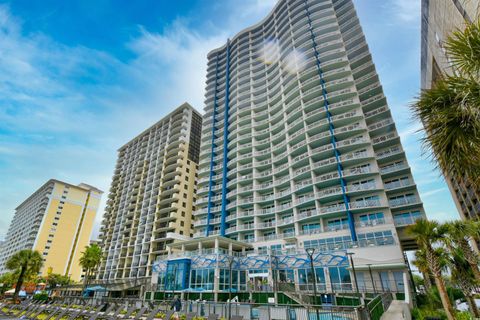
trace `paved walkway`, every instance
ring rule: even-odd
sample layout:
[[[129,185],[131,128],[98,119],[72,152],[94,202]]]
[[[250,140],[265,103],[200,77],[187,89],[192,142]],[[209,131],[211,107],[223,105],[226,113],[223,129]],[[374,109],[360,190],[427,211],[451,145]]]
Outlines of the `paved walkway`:
[[[411,313],[409,307],[409,306],[405,301],[399,300],[393,300],[388,309],[381,317],[380,320],[411,320]]]

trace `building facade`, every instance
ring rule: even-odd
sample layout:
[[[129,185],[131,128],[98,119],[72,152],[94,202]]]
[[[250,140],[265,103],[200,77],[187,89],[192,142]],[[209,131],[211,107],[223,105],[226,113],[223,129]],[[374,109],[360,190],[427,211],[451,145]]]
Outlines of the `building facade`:
[[[314,249],[313,261],[319,291],[328,292],[352,288],[353,277],[347,253],[353,253],[358,272],[354,275],[373,291],[373,282],[377,282],[377,289],[397,287],[403,290],[405,270],[404,251],[415,247],[414,241],[405,234],[405,227],[426,216],[354,7],[352,0],[280,0],[268,16],[258,24],[242,31],[220,48],[213,50],[208,56],[205,109],[198,176],[198,198],[196,203],[194,240],[170,246],[170,255],[156,264],[157,269],[166,279],[159,279],[159,289],[213,292],[216,297],[227,289],[228,280],[226,263],[231,257],[234,268],[233,281],[241,291],[273,288],[276,280],[294,285],[294,291],[311,288],[313,281],[306,250]],[[168,276],[173,274],[177,275],[173,285]]]
[[[453,71],[445,53],[443,43],[452,31],[464,28],[466,24],[477,20],[479,15],[480,1],[476,0],[422,0],[422,21],[421,54],[421,83],[422,89],[430,89],[443,74],[452,74]],[[464,219],[478,219],[480,216],[480,190],[475,189],[467,179],[454,178],[452,173],[445,173],[445,177],[455,203],[460,215]]]
[[[177,239],[185,239],[192,236],[192,212],[194,204],[196,184],[195,180],[198,162],[200,137],[202,119],[198,112],[185,103],[148,129],[123,146],[118,151],[118,158],[101,227],[100,242],[104,255],[98,275],[99,280],[109,281],[148,278],[151,274],[151,267],[157,256],[165,254],[167,245],[172,243]]]
[[[82,183],[77,186],[57,180],[51,179],[18,206],[8,231],[0,256],[0,274],[8,271],[5,266],[6,261],[15,253],[24,249],[36,250],[42,254],[45,263],[40,273],[44,276],[51,272],[69,276],[75,281],[80,281],[83,273],[79,263],[81,253],[89,243],[98,206],[103,192],[94,187]]]

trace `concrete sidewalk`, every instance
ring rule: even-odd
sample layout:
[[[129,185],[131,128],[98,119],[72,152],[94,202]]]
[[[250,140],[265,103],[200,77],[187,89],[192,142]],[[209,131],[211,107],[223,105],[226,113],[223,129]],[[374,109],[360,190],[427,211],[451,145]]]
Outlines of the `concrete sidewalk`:
[[[411,320],[411,312],[409,306],[405,301],[397,300],[393,300],[388,309],[381,317],[380,320]]]

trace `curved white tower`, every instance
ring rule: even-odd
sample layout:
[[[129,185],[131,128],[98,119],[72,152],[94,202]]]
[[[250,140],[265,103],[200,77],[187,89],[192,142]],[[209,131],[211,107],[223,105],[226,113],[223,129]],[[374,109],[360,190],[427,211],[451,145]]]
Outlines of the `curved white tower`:
[[[351,0],[281,0],[267,17],[258,24],[241,32],[223,46],[209,53],[205,108],[200,156],[197,209],[195,216],[196,237],[220,235],[244,242],[252,242],[257,250],[298,248],[311,246],[325,250],[389,245],[398,247],[403,240],[404,249],[412,245],[411,239],[405,238],[400,227],[413,223],[416,218],[424,216],[423,208],[366,42]]]

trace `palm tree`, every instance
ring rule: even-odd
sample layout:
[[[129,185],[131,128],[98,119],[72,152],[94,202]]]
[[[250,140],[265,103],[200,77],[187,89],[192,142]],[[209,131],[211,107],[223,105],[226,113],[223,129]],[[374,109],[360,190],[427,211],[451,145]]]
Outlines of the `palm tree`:
[[[14,295],[13,297],[14,301],[18,298],[19,293],[24,282],[25,278],[39,273],[43,265],[43,258],[39,252],[27,249],[20,251],[16,253],[7,260],[6,265],[7,268],[16,272],[18,272],[18,277],[16,283]]]
[[[431,277],[431,275],[428,263],[426,259],[426,254],[424,250],[420,249],[415,252],[415,259],[412,263],[416,266],[420,273],[422,274],[426,291],[430,291],[432,286]]]
[[[475,301],[474,296],[472,293],[477,286],[478,281],[476,279],[473,271],[462,250],[457,248],[450,252],[451,256],[449,260],[452,281],[460,288],[464,295],[466,299],[470,309],[475,318],[480,318],[480,314]]]
[[[415,117],[423,123],[425,133],[424,144],[436,161],[439,168],[443,171],[460,178],[467,178],[475,186],[480,187],[480,76],[480,19],[478,22],[468,25],[464,31],[454,31],[444,45],[447,56],[452,64],[453,75],[444,77],[437,81],[432,89],[423,91],[418,99],[411,107]]]
[[[435,283],[438,289],[440,297],[448,319],[450,320],[454,320],[454,311],[447,292],[444,279],[442,275],[442,269],[444,268],[442,252],[441,248],[436,248],[445,231],[445,228],[434,221],[430,221],[422,219],[418,219],[416,223],[408,228],[408,232],[416,238],[416,241],[419,246],[425,253],[425,257],[435,281]]]
[[[79,262],[83,269],[85,269],[84,286],[85,288],[88,283],[91,276],[94,272],[100,263],[102,258],[102,252],[100,247],[96,244],[94,244],[85,247],[85,251],[81,252],[81,256]]]
[[[441,238],[452,253],[452,254],[457,250],[455,249],[461,250],[464,258],[469,265],[472,270],[474,276],[476,280],[480,282],[480,273],[478,265],[479,259],[477,254],[470,245],[469,241],[471,241],[474,235],[478,232],[476,223],[472,223],[471,221],[465,221],[458,220],[446,223],[447,231],[446,237]]]

